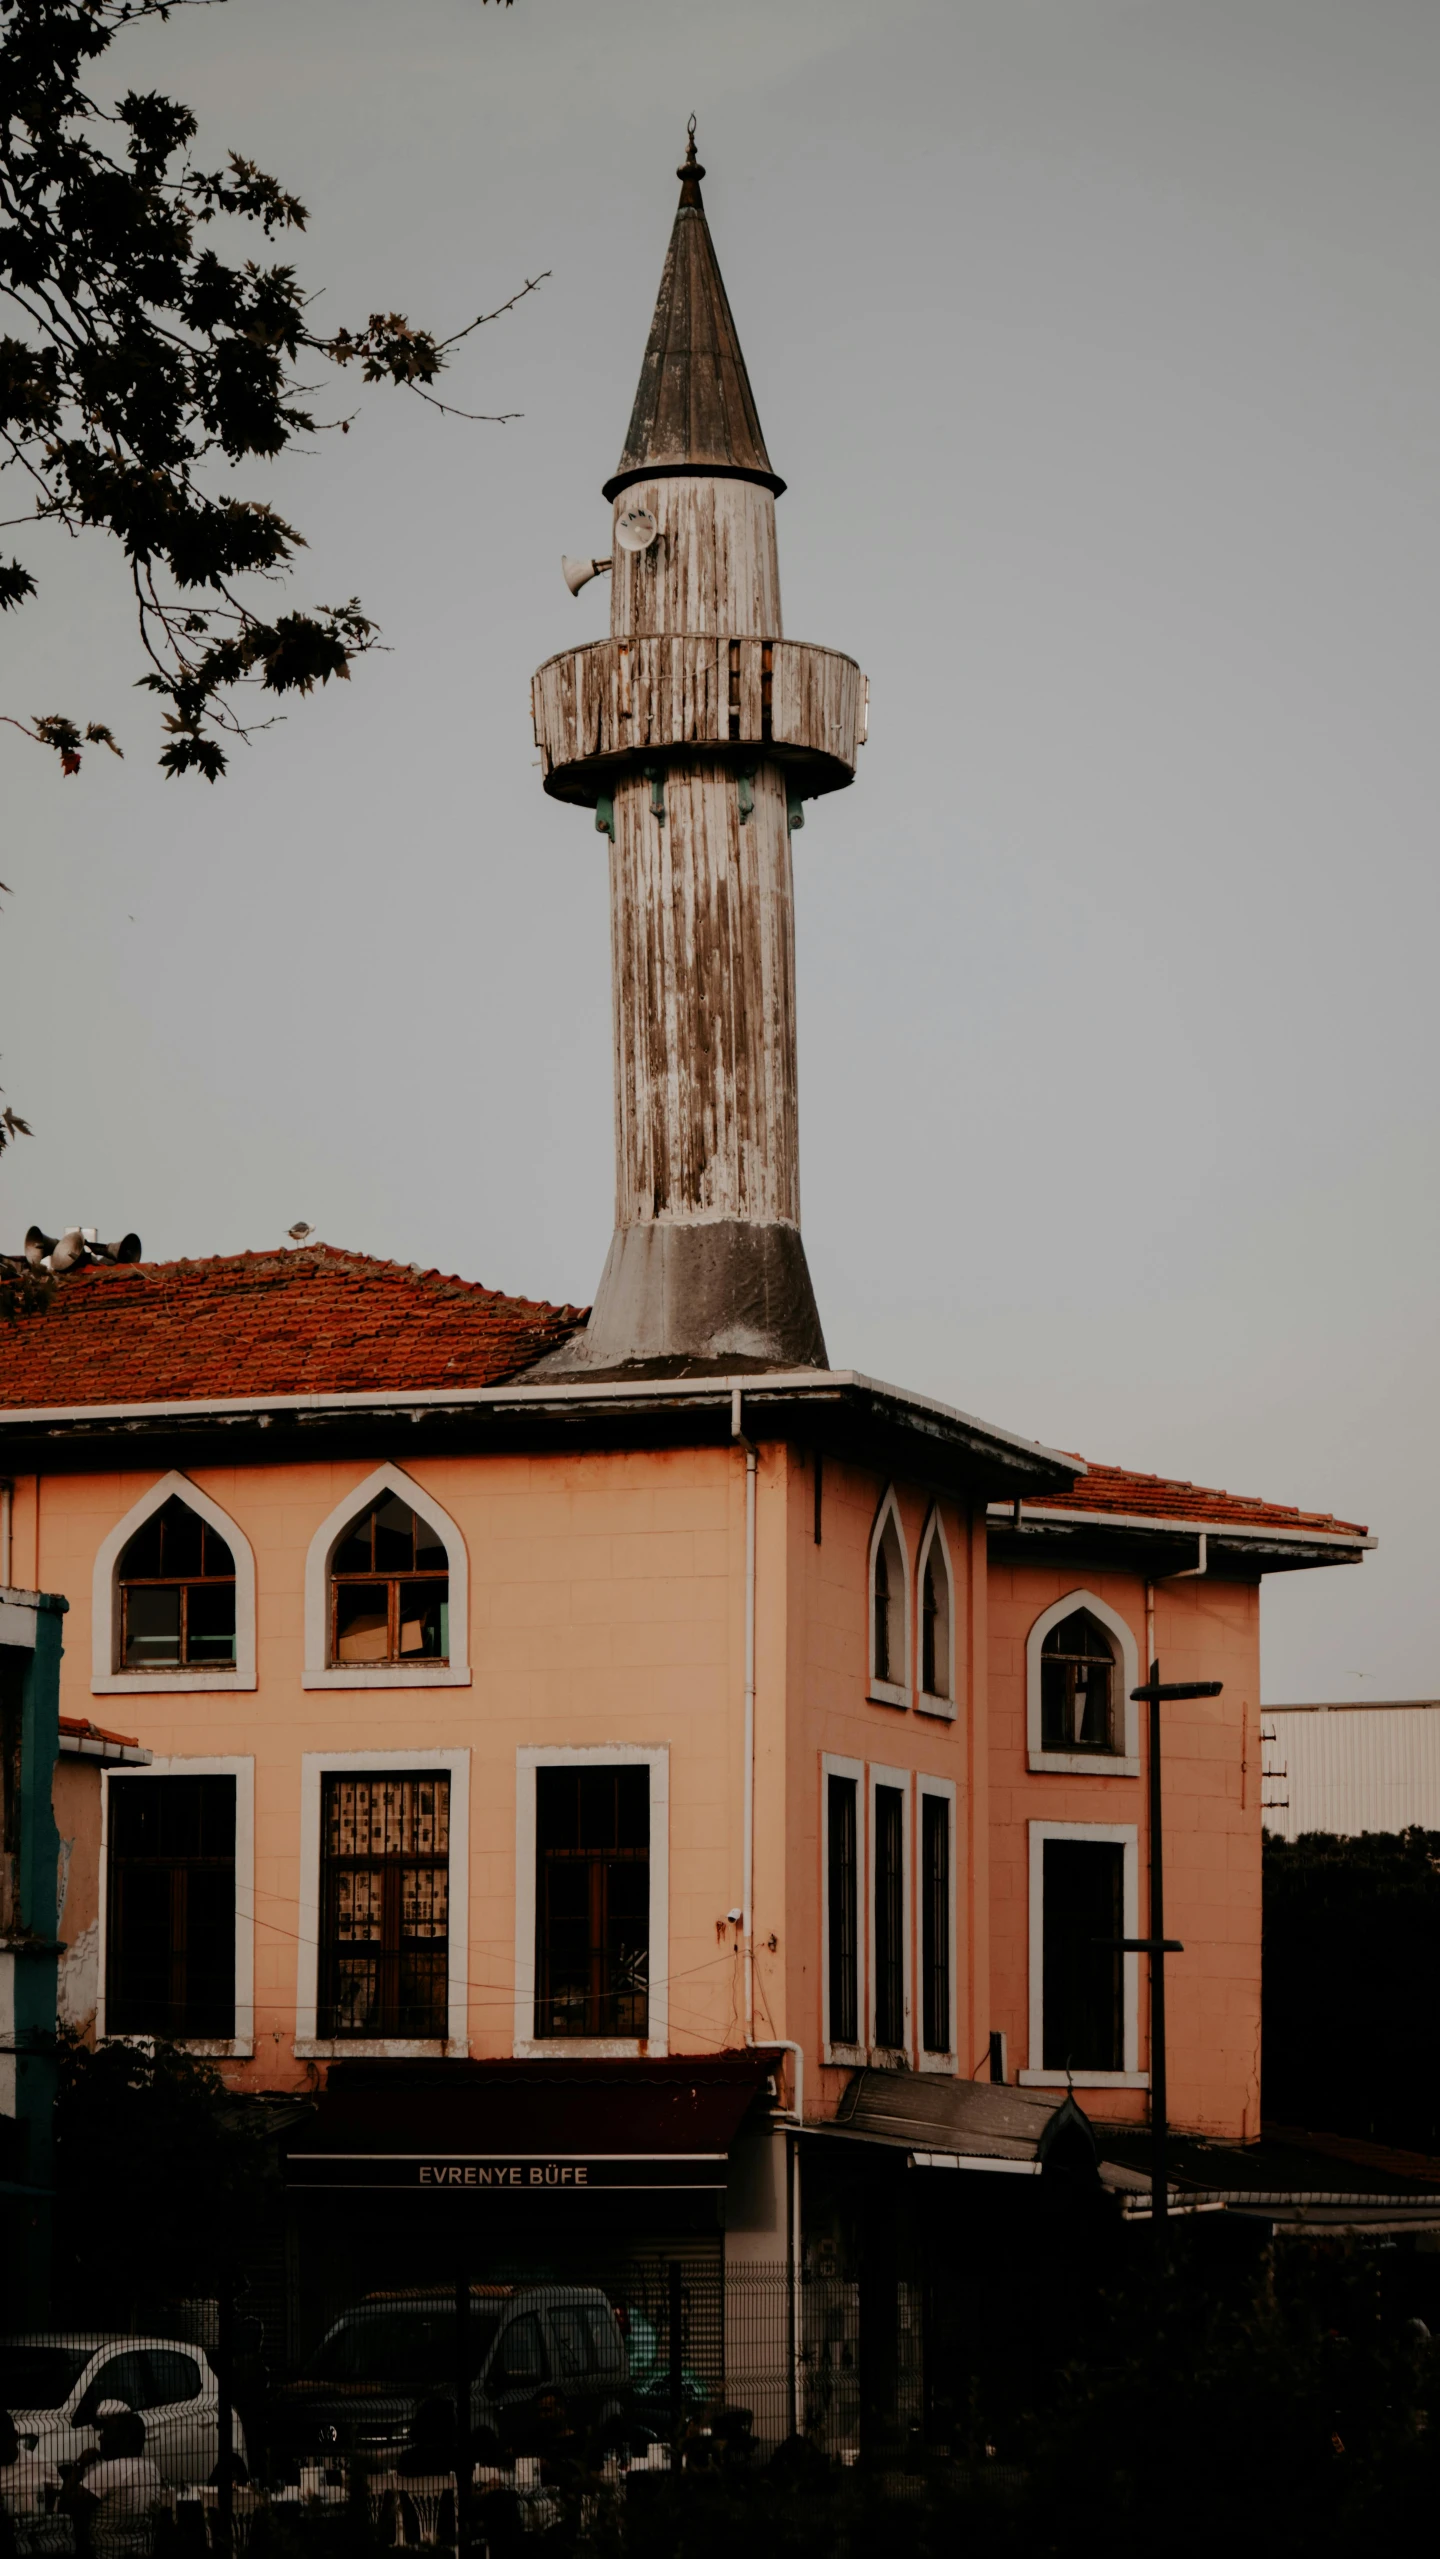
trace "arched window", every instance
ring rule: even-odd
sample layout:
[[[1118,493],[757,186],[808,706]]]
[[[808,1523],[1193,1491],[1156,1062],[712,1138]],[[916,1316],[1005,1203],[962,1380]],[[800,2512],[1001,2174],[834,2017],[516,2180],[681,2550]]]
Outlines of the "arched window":
[[[393,1491],[385,1491],[352,1522],[335,1547],[331,1563],[329,1660],[336,1668],[449,1660],[449,1569],[446,1549],[436,1529]]]
[[[920,1705],[951,1714],[954,1710],[954,1609],[952,1572],[939,1511],[932,1513],[921,1544],[918,1584],[920,1637]]]
[[[1041,1661],[1041,1716],[1043,1749],[1056,1752],[1111,1752],[1115,1749],[1116,1661],[1112,1638],[1088,1610],[1080,1607],[1051,1628],[1043,1642]]]
[[[908,1570],[898,1511],[892,1491],[884,1498],[872,1537],[870,1556],[870,1694],[881,1702],[908,1706],[910,1683],[908,1598]]]
[[[231,1548],[217,1530],[177,1495],[172,1495],[142,1523],[120,1551],[117,1572],[120,1622],[118,1660],[121,1671],[224,1670],[236,1662],[236,1565]]]

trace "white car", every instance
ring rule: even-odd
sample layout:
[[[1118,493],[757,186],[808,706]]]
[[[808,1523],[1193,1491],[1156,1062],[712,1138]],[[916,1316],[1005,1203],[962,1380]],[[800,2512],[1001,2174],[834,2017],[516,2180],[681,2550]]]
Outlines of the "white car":
[[[146,2453],[169,2483],[209,2482],[220,2455],[220,2396],[217,2378],[203,2350],[187,2342],[160,2337],[51,2332],[0,2336],[0,2405],[9,2409],[20,2444],[15,2473],[37,2478],[94,2450],[99,2444],[98,2414],[105,2402],[135,2410],[144,2424]],[[243,2463],[247,2450],[239,2418],[232,2415],[233,2451]],[[0,2497],[6,2497],[7,2473],[0,2468]]]

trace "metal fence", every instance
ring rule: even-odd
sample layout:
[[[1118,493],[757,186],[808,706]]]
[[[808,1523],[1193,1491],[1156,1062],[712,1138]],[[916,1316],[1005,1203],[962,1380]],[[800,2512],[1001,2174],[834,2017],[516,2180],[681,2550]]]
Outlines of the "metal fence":
[[[681,2468],[756,2468],[797,2435],[836,2465],[904,2466],[921,2452],[947,2394],[936,2386],[940,2335],[921,2289],[901,2282],[877,2286],[773,2263],[725,2267],[718,2257],[655,2254],[564,2281],[543,2270],[489,2280],[378,2286],[349,2300],[309,2301],[301,2335],[287,2343],[240,2301],[184,2303],[130,2333],[73,2327],[0,2339],[0,2506],[18,2553],[126,2559],[265,2544],[350,2503],[384,2546],[498,2547],[497,2512],[512,2531],[557,2519],[556,2496],[624,2497],[658,2473]]]

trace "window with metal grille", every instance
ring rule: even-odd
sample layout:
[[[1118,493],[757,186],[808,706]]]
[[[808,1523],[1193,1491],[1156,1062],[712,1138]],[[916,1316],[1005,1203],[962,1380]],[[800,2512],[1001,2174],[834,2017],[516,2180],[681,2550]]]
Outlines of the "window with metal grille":
[[[1115,1650],[1110,1636],[1087,1610],[1078,1609],[1054,1627],[1044,1639],[1041,1655],[1042,1746],[1049,1751],[1069,1753],[1086,1751],[1105,1752],[1114,1750]]]
[[[874,1791],[874,1894],[875,2004],[874,2039],[878,2046],[899,2050],[905,2043],[904,1988],[904,1794],[899,1787],[877,1784]]]
[[[448,2031],[448,1870],[450,1777],[418,1774],[325,1775],[322,1793],[322,1864],[319,2032],[325,2038],[364,2037],[444,2038]]]
[[[330,1580],[330,1660],[335,1667],[449,1660],[449,1588],[447,1552],[439,1534],[395,1494],[386,1492],[355,1520],[333,1551]]]
[[[828,2030],[830,2043],[853,2046],[859,2042],[859,1972],[858,1947],[859,1885],[858,1854],[858,1781],[853,1778],[830,1773],[826,1788],[828,1955]]]
[[[1123,1934],[1123,1846],[1118,1843],[1050,1839],[1043,1842],[1043,2068],[1118,2071],[1123,2067],[1122,1958],[1117,1942]]]
[[[951,1805],[947,1797],[926,1793],[921,1795],[921,1960],[923,1980],[922,2024],[924,2049],[930,2053],[948,2053],[953,2049],[950,1966],[951,1861]]]
[[[536,1771],[537,1921],[535,2031],[536,2037],[639,2038],[647,2034],[650,1877],[649,1771],[645,1766],[543,1766]]]
[[[119,1667],[129,1670],[225,1669],[234,1667],[236,1622],[234,1557],[226,1541],[176,1494],[150,1516],[123,1547],[117,1567],[120,1602]]]
[[[158,2035],[178,2039],[229,2040],[235,2033],[235,1887],[236,1783],[234,1775],[151,1775],[110,1774],[107,1787],[106,2027],[110,2033]]]

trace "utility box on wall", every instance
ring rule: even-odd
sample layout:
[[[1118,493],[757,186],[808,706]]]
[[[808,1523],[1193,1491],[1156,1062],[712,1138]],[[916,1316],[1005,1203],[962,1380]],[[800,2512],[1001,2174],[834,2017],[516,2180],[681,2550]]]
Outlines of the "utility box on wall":
[[[3,2316],[10,2325],[45,2317],[49,2306],[53,2181],[53,2119],[56,2079],[58,1837],[51,1803],[57,1753],[62,1621],[68,1603],[61,1596],[0,1588],[0,2265],[3,2269]]]

